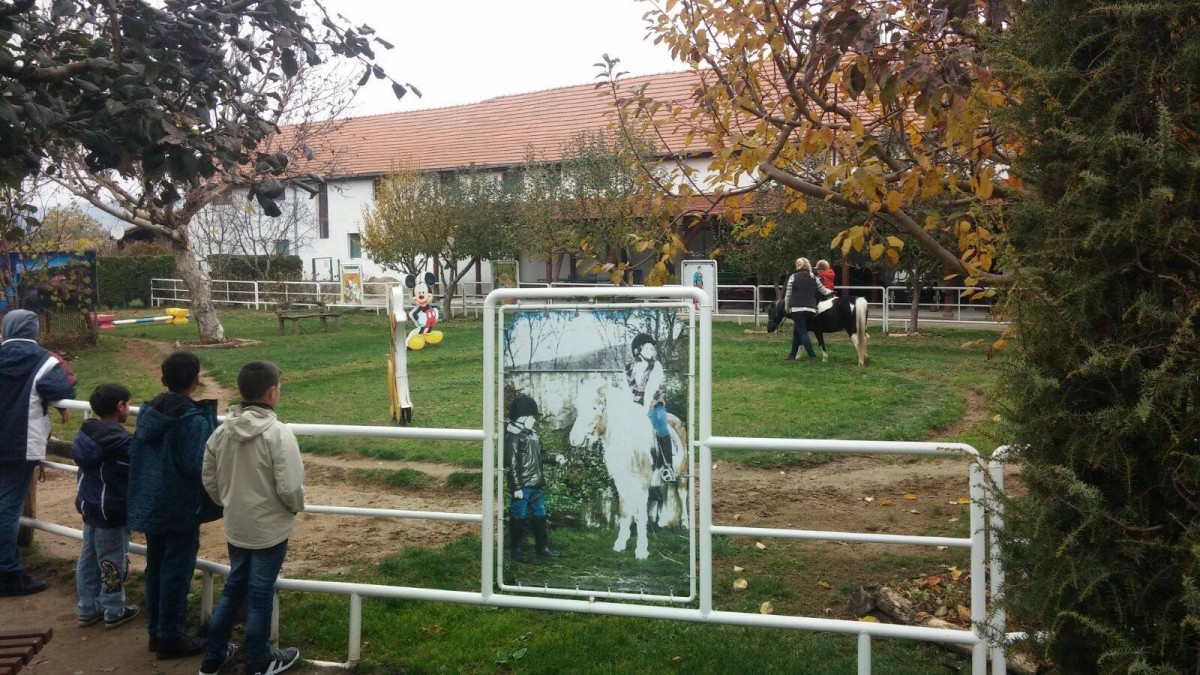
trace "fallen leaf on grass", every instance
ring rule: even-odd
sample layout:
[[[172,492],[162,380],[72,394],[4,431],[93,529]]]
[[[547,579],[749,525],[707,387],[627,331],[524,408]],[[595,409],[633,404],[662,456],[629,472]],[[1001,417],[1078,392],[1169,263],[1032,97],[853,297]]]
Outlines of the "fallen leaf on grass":
[[[764,544],[760,542],[756,542],[756,544],[755,545],[757,549],[762,550],[766,550],[767,546]]]
[[[909,500],[916,500],[917,498],[916,494],[910,493],[905,493],[903,496],[904,499]]]
[[[955,501],[959,505],[967,505],[971,503],[970,497],[960,497]]]
[[[937,586],[943,582],[942,578],[938,576],[930,576],[926,579],[926,583],[930,586]]]
[[[683,661],[684,660],[682,656],[677,655],[677,656],[672,657],[672,662],[677,663],[682,663]]]
[[[872,502],[874,501],[874,497],[866,496],[868,497],[863,497],[862,500],[868,502]]]
[[[971,620],[971,614],[970,609],[960,604],[956,606],[956,610],[958,617],[963,620]]]
[[[740,512],[739,514],[735,514],[733,518],[735,521],[740,520],[741,516]]]
[[[931,616],[928,612],[924,611],[920,611],[915,614],[915,619],[919,622],[923,621]]]
[[[760,605],[759,612],[761,614],[773,614],[773,604],[769,601],[765,601]]]
[[[733,581],[732,588],[736,591],[741,591],[746,589],[748,585],[747,579],[742,578],[738,578]]]
[[[879,505],[882,507],[886,506],[890,506],[894,503],[893,502],[890,498],[885,498],[880,501]]]
[[[944,551],[948,549],[948,547],[946,546],[937,546],[936,549],[940,551]]]
[[[857,620],[863,622],[875,623],[879,623],[879,619],[871,615],[867,615],[862,617]]]
[[[821,580],[815,583],[815,585],[826,589],[831,589],[831,586],[827,581]]]
[[[911,514],[919,514],[919,511],[915,509],[910,509],[909,512]]]
[[[736,573],[742,572],[744,569],[743,567],[734,565],[733,570]]]

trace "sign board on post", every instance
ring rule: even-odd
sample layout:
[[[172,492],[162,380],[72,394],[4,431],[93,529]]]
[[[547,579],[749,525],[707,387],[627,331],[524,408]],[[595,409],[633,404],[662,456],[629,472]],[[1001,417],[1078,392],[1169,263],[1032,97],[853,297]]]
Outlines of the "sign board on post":
[[[341,280],[341,305],[363,305],[363,288],[362,267],[358,264],[340,264]]]
[[[688,603],[695,598],[695,532],[692,478],[695,464],[691,454],[694,366],[691,336],[695,314],[691,301],[676,298],[643,304],[621,303],[578,305],[500,305],[503,329],[496,345],[501,386],[496,404],[500,430],[496,469],[500,484],[495,508],[504,512],[496,573],[502,591]],[[546,555],[546,549],[561,552],[561,557]]]
[[[410,424],[412,417],[412,403],[410,397],[408,382],[406,334],[404,329],[407,317],[404,308],[405,287],[398,285],[389,287],[387,292],[388,312],[391,334],[389,345],[388,368],[388,380],[391,403],[391,416],[393,420],[402,424]]]
[[[491,262],[492,280],[492,290],[502,288],[519,288],[519,266],[515,260],[496,260]]]
[[[704,290],[710,299],[714,313],[717,313],[717,263],[713,260],[686,260],[681,263],[680,270],[680,284],[684,286],[692,286]]]

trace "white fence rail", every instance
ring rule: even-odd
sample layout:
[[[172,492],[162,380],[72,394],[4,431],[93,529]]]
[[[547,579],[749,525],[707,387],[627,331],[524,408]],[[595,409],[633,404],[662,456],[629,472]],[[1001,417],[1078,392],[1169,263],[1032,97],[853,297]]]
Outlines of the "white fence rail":
[[[726,437],[710,436],[694,444],[699,450],[701,566],[699,607],[690,608],[509,595],[484,589],[478,592],[287,578],[278,578],[271,640],[278,639],[278,591],[349,595],[347,660],[343,662],[312,661],[319,666],[353,669],[361,659],[362,631],[362,597],[390,598],[686,621],[690,622],[825,632],[858,636],[858,673],[871,673],[871,645],[874,637],[972,646],[972,673],[985,675],[990,656],[993,675],[1005,673],[1004,645],[989,642],[986,636],[1003,634],[1005,623],[1004,610],[995,604],[1004,588],[995,540],[1002,516],[986,484],[989,479],[1002,488],[1006,448],[999,449],[988,466],[973,447],[960,443],[897,442]],[[901,545],[940,546],[970,549],[972,630],[954,630],[809,617],[758,614],[718,610],[712,607],[712,536],[770,537]],[[958,457],[966,461],[970,494],[970,536],[961,538],[716,525],[712,522],[712,449],[774,452],[809,452],[875,455],[920,455]],[[483,430],[307,424],[288,424],[296,435],[333,436],[483,442]],[[484,523],[482,513],[437,512],[317,505],[307,505],[306,512],[317,514],[460,521]],[[213,575],[228,576],[230,567],[201,558],[196,565],[201,574],[201,622],[211,618],[214,596]],[[21,518],[21,525],[81,541],[82,530],[34,519]],[[54,406],[90,412],[87,401],[57,401]],[[75,465],[45,461],[43,467],[76,473]],[[145,547],[131,544],[130,553],[145,555]]]
[[[283,303],[294,305],[312,305],[319,302],[341,306],[341,286],[337,281],[258,281],[212,280],[213,298],[215,303],[255,309],[271,308]],[[966,296],[975,288],[938,286],[925,289],[933,298],[919,303],[918,321],[925,322],[986,326],[1002,326],[1008,323],[994,314],[994,306],[988,301],[971,301]],[[716,317],[750,321],[756,326],[765,323],[768,307],[776,301],[776,288],[771,285],[718,285]],[[911,321],[907,286],[844,286],[837,289],[867,298],[870,310],[870,322],[879,325],[886,333],[897,323],[907,331]],[[484,299],[494,288],[490,281],[461,281],[451,303],[455,313],[480,315]],[[191,304],[191,295],[180,279],[154,278],[151,282],[151,300],[154,307]],[[364,282],[363,304],[348,306],[376,310],[386,309],[386,282]],[[519,284],[523,288],[619,288],[608,284],[568,282],[545,283],[532,282]]]

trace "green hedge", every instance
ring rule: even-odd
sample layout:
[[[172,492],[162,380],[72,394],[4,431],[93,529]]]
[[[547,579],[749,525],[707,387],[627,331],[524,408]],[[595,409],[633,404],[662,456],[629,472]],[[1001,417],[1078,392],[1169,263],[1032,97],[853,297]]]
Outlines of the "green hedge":
[[[98,271],[99,301],[102,306],[115,307],[128,307],[133,300],[138,299],[146,306],[150,306],[151,286],[151,278],[172,278],[176,270],[172,255],[162,256],[103,256],[98,259]]]
[[[209,261],[214,279],[223,279],[264,281],[297,281],[303,278],[303,260],[296,255],[274,256],[248,256],[234,255],[222,257],[210,256]],[[258,271],[269,267],[271,273],[264,275]]]

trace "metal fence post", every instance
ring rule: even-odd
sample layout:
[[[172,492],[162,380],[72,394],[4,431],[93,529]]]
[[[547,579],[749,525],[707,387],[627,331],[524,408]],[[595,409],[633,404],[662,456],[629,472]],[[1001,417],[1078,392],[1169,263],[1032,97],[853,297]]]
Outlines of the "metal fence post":
[[[273,594],[272,607],[271,627],[269,641],[272,646],[277,648],[279,643],[280,604],[280,597],[278,591]]]
[[[361,623],[362,597],[357,593],[351,593],[350,598],[350,605],[348,651],[347,665],[350,669],[357,665],[361,658]]]
[[[864,632],[858,634],[858,658],[857,662],[859,675],[871,675],[872,670],[871,637],[869,633]]]
[[[254,280],[253,285],[254,310],[260,309],[259,298],[259,282]]]
[[[211,620],[213,609],[213,576],[211,572],[207,570],[202,570],[201,577],[201,590],[200,621],[201,625],[207,625]]]

